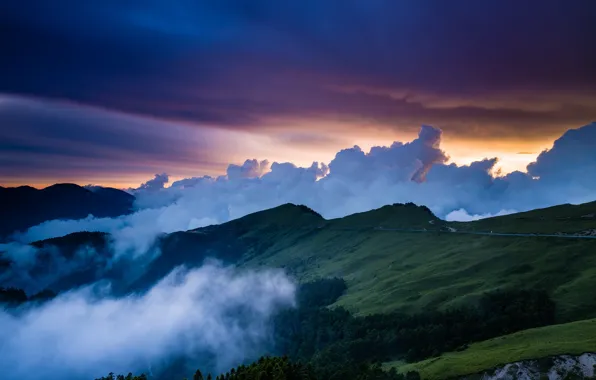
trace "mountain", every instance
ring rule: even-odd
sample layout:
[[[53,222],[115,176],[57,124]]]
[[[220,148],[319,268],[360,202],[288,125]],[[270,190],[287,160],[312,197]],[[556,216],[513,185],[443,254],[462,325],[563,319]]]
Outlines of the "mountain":
[[[340,277],[346,281],[347,289],[331,306],[342,306],[355,316],[386,315],[397,312],[413,315],[441,312],[476,305],[485,294],[497,291],[544,290],[556,306],[556,325],[545,327],[537,332],[531,330],[477,343],[440,356],[404,366],[399,361],[386,364],[399,370],[416,369],[426,378],[437,379],[479,372],[510,362],[535,358],[545,355],[574,354],[596,350],[596,342],[584,336],[594,329],[596,319],[596,239],[585,232],[596,228],[596,202],[579,205],[565,205],[464,223],[442,221],[426,207],[412,204],[396,204],[328,221],[308,207],[289,204],[255,213],[223,224],[163,235],[154,243],[162,252],[136,276],[117,268],[102,276],[115,280],[122,279],[119,289],[123,292],[143,291],[179,265],[200,266],[206,258],[214,258],[246,268],[282,267],[303,283],[322,278]],[[69,258],[80,246],[93,246],[99,254],[109,254],[106,242],[110,235],[95,233],[80,233],[34,243],[38,247],[55,246]],[[49,288],[58,291],[98,280],[92,267],[59,281]],[[551,342],[568,342],[559,345]]]
[[[56,184],[42,189],[37,189],[27,186],[11,188],[0,187],[0,207],[2,214],[0,221],[0,238],[8,235],[16,231],[21,231],[48,220],[57,219],[79,219],[84,218],[91,214],[97,217],[113,217],[129,213],[133,207],[134,196],[120,190],[109,188],[96,187],[92,190],[73,184]]]
[[[326,220],[308,207],[289,204],[259,212],[222,224],[164,235],[155,243],[162,250],[131,287],[136,290],[150,286],[179,265],[198,266],[208,257],[246,267],[282,267],[302,281],[324,277],[342,277],[348,282],[348,292],[335,303],[361,315],[399,310],[413,312],[428,309],[442,309],[471,302],[485,292],[506,288],[546,289],[556,302],[558,316],[561,322],[596,317],[596,300],[591,291],[596,285],[596,239],[558,237],[557,233],[578,234],[595,225],[595,221],[582,216],[596,212],[596,202],[579,206],[565,205],[552,208],[464,223],[445,222],[433,215],[428,208],[409,204],[396,204],[342,218]],[[86,239],[95,239],[94,245],[108,235],[89,233],[73,235],[35,243],[55,245],[71,252]],[[414,227],[408,228],[409,220]]]

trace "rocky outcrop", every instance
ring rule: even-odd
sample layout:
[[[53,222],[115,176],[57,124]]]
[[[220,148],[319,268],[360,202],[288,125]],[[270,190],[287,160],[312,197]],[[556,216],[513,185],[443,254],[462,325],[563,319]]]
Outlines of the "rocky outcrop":
[[[470,380],[545,380],[572,379],[596,379],[596,353],[585,353],[579,356],[563,355],[533,360],[522,361],[508,364],[489,371],[464,377],[463,379]]]
[[[573,233],[567,233],[557,232],[556,235],[562,235],[581,236],[596,236],[596,229],[587,229],[589,230],[584,230],[579,232]]]

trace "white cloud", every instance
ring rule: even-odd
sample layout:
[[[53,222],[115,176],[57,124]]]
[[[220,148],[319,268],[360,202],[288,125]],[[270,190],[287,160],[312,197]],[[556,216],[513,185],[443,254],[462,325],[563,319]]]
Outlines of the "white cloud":
[[[456,216],[474,218],[496,215],[503,210],[523,211],[563,203],[580,203],[596,199],[596,181],[587,174],[596,172],[595,140],[596,122],[576,130],[569,131],[556,141],[553,149],[542,153],[535,162],[529,166],[530,173],[514,172],[504,176],[494,176],[493,170],[498,160],[490,157],[463,167],[448,163],[448,155],[440,147],[442,132],[437,128],[423,126],[417,139],[407,143],[396,142],[388,147],[373,147],[367,154],[357,146],[340,151],[328,165],[316,162],[309,168],[297,167],[293,164],[253,160],[248,160],[242,165],[230,165],[226,175],[215,178],[205,176],[190,178],[175,182],[168,188],[163,188],[163,176],[160,185],[150,191],[138,188],[136,206],[140,209],[133,215],[112,219],[88,218],[82,221],[51,221],[29,229],[20,239],[27,241],[63,235],[70,232],[85,230],[109,232],[113,234],[118,251],[145,252],[159,234],[224,222],[257,211],[287,203],[305,204],[329,219],[380,207],[387,204],[411,202],[429,207],[438,217]]]
[[[189,270],[178,268],[159,282],[145,294],[116,298],[105,295],[105,289],[88,287],[63,294],[48,303],[20,311],[15,315],[0,310],[0,366],[3,380],[64,379],[91,379],[113,372],[144,371],[176,356],[192,357],[201,353],[215,354],[218,369],[226,369],[261,353],[269,339],[268,320],[279,307],[294,305],[295,285],[280,271],[241,271],[215,263],[209,263],[200,268]]]
[[[156,190],[163,189],[168,182],[169,184],[169,175],[165,173],[161,173],[163,174],[155,174],[154,178],[149,180],[142,184],[139,188],[139,190],[153,191]]]
[[[465,222],[478,220],[488,218],[512,214],[518,212],[514,210],[502,210],[497,213],[493,214],[478,214],[470,215],[467,211],[463,209],[458,209],[460,210],[455,210],[446,215],[445,220],[450,221],[454,221]]]
[[[111,242],[116,256],[124,255],[139,256],[149,251],[157,237],[161,234],[190,229],[218,222],[207,217],[195,217],[193,211],[181,205],[174,204],[166,207],[140,210],[132,214],[113,218],[96,218],[92,216],[79,220],[52,220],[30,228],[23,233],[13,236],[19,242],[28,243],[81,231],[98,232],[106,232],[111,234]]]

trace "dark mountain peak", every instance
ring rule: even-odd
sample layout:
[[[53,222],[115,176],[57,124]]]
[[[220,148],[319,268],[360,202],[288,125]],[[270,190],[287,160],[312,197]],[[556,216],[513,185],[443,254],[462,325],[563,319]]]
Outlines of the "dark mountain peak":
[[[23,186],[13,187],[6,187],[0,186],[0,190],[7,190],[13,191],[13,190],[32,191],[37,191],[38,189],[28,185],[21,185]]]
[[[121,190],[108,188],[97,191],[91,191],[75,184],[67,183],[60,183],[41,189],[37,189],[27,186],[8,188],[2,188],[0,192],[0,208],[3,212],[3,217],[0,221],[0,238],[16,231],[21,231],[45,221],[56,219],[82,219],[91,214],[97,217],[114,217],[131,213],[135,197]]]
[[[341,218],[335,219],[332,221],[335,225],[359,227],[382,227],[405,228],[418,228],[428,226],[430,221],[440,221],[427,206],[419,206],[410,202],[407,203],[397,203],[383,206],[379,208],[364,212],[354,214]]]
[[[280,221],[290,221],[295,218],[299,218],[303,217],[323,220],[323,217],[318,213],[312,209],[305,205],[299,205],[291,203],[286,203],[279,206],[270,209],[264,210],[252,215],[261,214],[262,218],[263,216]]]
[[[226,223],[223,225],[254,229],[258,230],[272,226],[314,226],[325,220],[322,216],[308,207],[303,205],[298,205],[290,203],[286,203],[272,208],[256,212]]]
[[[423,213],[432,218],[436,218],[432,211],[426,206],[422,205],[418,205],[411,202],[405,203],[395,203],[390,205],[382,206],[390,209],[394,211],[399,211],[413,213]]]
[[[315,216],[319,218],[323,218],[320,214],[309,207],[302,204],[286,203],[272,209],[271,210],[279,209],[280,212],[285,212],[303,214],[309,214]]]
[[[40,190],[43,191],[83,191],[88,192],[88,190],[76,184],[70,183],[58,183],[46,187]]]
[[[7,187],[1,187],[0,185],[0,195],[7,194],[17,193],[28,194],[32,194],[40,190],[30,186]]]

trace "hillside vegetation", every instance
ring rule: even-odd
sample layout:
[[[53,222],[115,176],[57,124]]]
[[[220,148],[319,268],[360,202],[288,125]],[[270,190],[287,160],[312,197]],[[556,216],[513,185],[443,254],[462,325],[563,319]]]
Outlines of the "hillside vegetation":
[[[596,229],[596,202],[584,203],[586,204],[576,205],[566,204],[498,217],[484,219],[472,222],[462,223],[449,223],[453,226],[462,230],[481,231],[507,232],[528,233],[576,233],[592,229]]]
[[[577,355],[587,352],[596,352],[596,319],[580,321],[531,329],[477,343],[473,343],[464,351],[447,353],[435,358],[424,360],[416,363],[404,364],[397,362],[386,363],[385,368],[396,368],[401,372],[418,371],[423,379],[434,380],[451,378],[476,373],[496,367],[500,365],[517,361],[542,358],[554,355],[568,354]]]
[[[318,277],[341,277],[347,280],[349,292],[336,303],[361,315],[398,310],[414,312],[426,309],[444,308],[472,301],[485,292],[505,288],[535,288],[547,290],[556,301],[559,320],[569,320],[596,317],[596,300],[591,289],[596,285],[596,240],[547,237],[521,237],[466,235],[439,231],[441,222],[425,208],[412,205],[396,205],[329,221],[318,220],[293,228],[272,224],[266,215],[269,211],[263,212],[259,232],[241,235],[239,239],[246,248],[242,261],[246,266],[272,266],[289,268],[299,279],[306,280]],[[402,228],[408,225],[408,220],[412,220],[414,225],[422,226],[426,219],[427,233],[375,230],[380,225],[387,228]],[[473,227],[477,222],[492,228],[515,216],[505,216],[466,224]],[[567,220],[565,227],[569,230],[586,228],[587,221],[583,220]],[[581,207],[561,206],[559,210],[577,209],[582,215],[596,206],[594,202]],[[542,234],[541,226],[532,220],[526,230]],[[552,232],[552,219],[546,219],[544,232]],[[223,230],[234,227],[234,222],[219,227]],[[549,216],[553,209],[545,209]],[[590,224],[596,226],[596,220]]]
[[[578,206],[567,205],[467,223],[446,223],[437,218],[426,208],[411,204],[386,206],[379,209],[327,221],[307,207],[288,204],[256,213],[219,225],[165,235],[158,242],[162,252],[147,268],[143,275],[132,282],[131,289],[142,289],[157,281],[178,265],[196,266],[211,257],[247,267],[284,267],[302,282],[323,277],[341,277],[347,281],[348,291],[335,303],[359,315],[397,311],[414,313],[424,310],[443,309],[473,302],[485,292],[508,288],[546,290],[556,303],[559,322],[596,317],[596,301],[592,289],[596,288],[596,239],[575,239],[533,236],[499,236],[456,234],[443,231],[445,226],[461,225],[478,231],[498,229],[539,233],[554,233],[556,225],[569,232],[580,231],[588,227],[596,227],[596,220],[581,217],[596,211],[596,202]],[[79,234],[51,240],[51,244],[67,247],[71,253],[74,239],[78,245],[84,236]],[[386,228],[427,228],[426,232],[379,230],[380,226]],[[91,232],[88,237],[93,246],[104,247],[97,241],[106,238]],[[519,219],[519,215],[531,215],[532,219]]]
[[[473,344],[465,350],[465,344],[535,326],[596,318],[596,239],[532,236],[479,235],[454,233],[447,230],[539,234],[576,234],[596,227],[593,216],[596,206],[595,202],[577,206],[567,205],[466,223],[445,222],[433,215],[428,208],[411,204],[390,206],[333,220],[326,220],[308,207],[288,204],[256,213],[219,225],[160,236],[156,244],[162,252],[136,279],[127,274],[125,283],[117,286],[123,292],[146,289],[178,265],[199,266],[209,257],[248,268],[282,267],[303,283],[323,278],[341,278],[347,283],[346,291],[330,305],[331,315],[324,314],[331,326],[316,334],[310,327],[320,324],[318,317],[295,325],[304,326],[306,335],[293,336],[283,351],[296,352],[295,356],[316,363],[346,363],[353,359],[382,361],[430,359],[400,367],[404,371],[417,370],[430,379],[473,373],[505,363],[543,356],[596,350],[594,320],[549,326],[541,330],[530,330]],[[515,326],[519,319],[508,313],[526,302],[520,301],[501,309],[504,329],[484,327],[485,319],[475,312],[487,293],[520,291],[524,289],[541,292],[554,301],[553,317],[542,323]],[[95,233],[83,233],[34,244],[39,247],[52,245],[65,248],[64,252],[74,252],[77,245],[92,244],[99,252],[106,251],[108,236]],[[97,280],[88,271],[48,288],[57,291]],[[333,331],[338,332],[328,336],[328,349],[321,346],[320,337]],[[386,343],[387,349],[370,350],[379,346],[379,339]],[[412,335],[400,327],[413,324]],[[399,349],[404,341],[409,341],[407,352]],[[454,333],[458,324],[466,327],[459,333]],[[527,315],[542,309],[531,307]],[[358,327],[361,320],[366,322],[363,328]],[[112,280],[119,274],[108,274]]]

